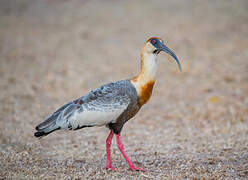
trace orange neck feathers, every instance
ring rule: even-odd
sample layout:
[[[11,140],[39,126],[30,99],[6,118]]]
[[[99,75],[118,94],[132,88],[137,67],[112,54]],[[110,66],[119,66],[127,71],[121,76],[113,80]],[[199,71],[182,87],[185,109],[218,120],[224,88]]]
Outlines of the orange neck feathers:
[[[157,69],[156,55],[152,53],[147,52],[146,46],[144,46],[142,50],[141,57],[141,69],[139,75],[131,79],[131,82],[135,87],[139,97],[139,103],[141,106],[147,102],[152,94],[153,87],[155,82],[155,77]]]

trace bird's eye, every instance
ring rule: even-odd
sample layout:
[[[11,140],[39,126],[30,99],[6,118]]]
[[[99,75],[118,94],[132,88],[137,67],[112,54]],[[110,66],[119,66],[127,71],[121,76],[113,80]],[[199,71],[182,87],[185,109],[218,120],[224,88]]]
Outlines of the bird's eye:
[[[157,41],[154,39],[150,42],[154,45],[154,43],[155,45]]]

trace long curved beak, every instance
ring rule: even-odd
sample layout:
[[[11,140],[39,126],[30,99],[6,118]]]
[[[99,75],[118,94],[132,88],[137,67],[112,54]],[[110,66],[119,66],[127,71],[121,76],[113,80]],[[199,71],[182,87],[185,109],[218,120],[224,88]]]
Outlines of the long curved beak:
[[[160,47],[156,47],[161,51],[163,51],[171,55],[176,61],[178,65],[180,72],[182,71],[181,65],[179,60],[173,51],[171,50],[162,43],[160,42],[158,46]]]

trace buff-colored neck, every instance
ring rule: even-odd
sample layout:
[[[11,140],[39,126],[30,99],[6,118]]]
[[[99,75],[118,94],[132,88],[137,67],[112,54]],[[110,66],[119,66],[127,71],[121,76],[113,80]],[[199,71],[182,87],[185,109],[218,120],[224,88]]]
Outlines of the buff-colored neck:
[[[149,99],[152,94],[153,87],[155,82],[155,78],[157,69],[157,64],[156,55],[152,53],[148,53],[145,48],[142,49],[141,58],[141,69],[139,75],[135,77],[132,79],[131,80],[132,83],[135,87],[139,97],[139,104],[142,105],[146,103]]]

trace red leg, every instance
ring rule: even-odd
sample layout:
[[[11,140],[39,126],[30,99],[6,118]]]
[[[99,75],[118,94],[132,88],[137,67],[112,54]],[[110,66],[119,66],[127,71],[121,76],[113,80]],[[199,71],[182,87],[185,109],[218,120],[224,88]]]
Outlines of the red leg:
[[[116,170],[115,169],[117,168],[112,168],[111,161],[111,144],[114,133],[113,131],[110,131],[109,135],[106,140],[106,150],[107,154],[106,169]]]
[[[126,161],[129,165],[130,170],[135,171],[147,171],[145,170],[135,166],[128,156],[127,155],[124,150],[124,146],[121,141],[120,134],[118,134],[117,136],[116,134],[116,139],[117,145],[119,149],[124,157]]]

